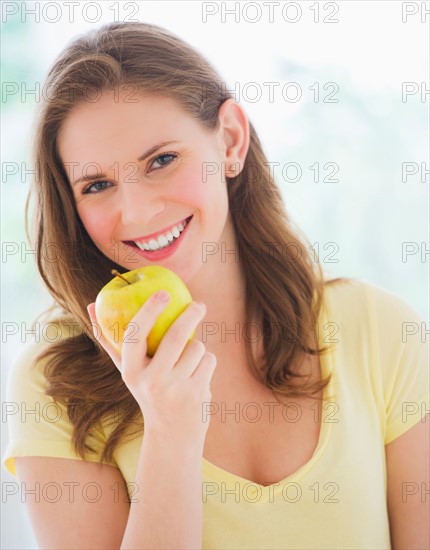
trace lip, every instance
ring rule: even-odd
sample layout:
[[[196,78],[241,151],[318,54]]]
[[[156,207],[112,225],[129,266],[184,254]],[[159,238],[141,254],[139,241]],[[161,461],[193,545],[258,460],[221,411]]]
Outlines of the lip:
[[[152,261],[156,261],[161,260],[170,256],[174,253],[181,243],[185,234],[186,234],[191,223],[193,215],[185,219],[189,221],[188,222],[184,230],[180,234],[179,238],[175,239],[173,244],[165,248],[154,251],[142,250],[133,243],[129,241],[124,241],[128,246],[132,247],[134,252],[148,260]]]
[[[155,239],[159,237],[161,235],[169,231],[174,227],[187,220],[189,221],[192,217],[193,216],[188,216],[188,217],[167,227],[160,231],[143,236],[138,237],[124,241],[123,242],[127,244],[142,240],[144,241],[148,241],[153,238]]]

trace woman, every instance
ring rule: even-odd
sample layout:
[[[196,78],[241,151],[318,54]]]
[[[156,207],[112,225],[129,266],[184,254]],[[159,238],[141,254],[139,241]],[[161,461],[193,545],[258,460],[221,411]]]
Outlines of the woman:
[[[51,93],[41,110],[34,151],[38,173],[35,178],[37,263],[41,275],[61,311],[48,325],[61,330],[57,343],[29,345],[16,361],[9,380],[8,400],[39,408],[39,419],[13,417],[4,465],[25,484],[41,486],[41,499],[26,503],[41,548],[425,548],[428,535],[427,504],[410,491],[406,500],[404,483],[426,484],[428,408],[426,349],[420,337],[401,338],[404,322],[420,324],[423,320],[405,301],[367,282],[343,279],[328,280],[309,255],[305,242],[292,227],[255,131],[241,106],[230,96],[217,73],[195,50],[161,27],[140,23],[111,24],[75,39],[53,64],[45,84]],[[140,337],[129,342],[126,331],[121,357],[97,334],[94,301],[100,289],[112,278],[113,267],[121,272],[156,264],[172,269],[184,280],[194,300],[167,332],[153,358],[146,356],[146,337],[166,303],[158,293],[147,300],[132,321]],[[45,249],[51,245],[58,252],[54,262]],[[188,344],[188,336],[195,328],[197,336]],[[48,489],[60,489],[54,500]]]

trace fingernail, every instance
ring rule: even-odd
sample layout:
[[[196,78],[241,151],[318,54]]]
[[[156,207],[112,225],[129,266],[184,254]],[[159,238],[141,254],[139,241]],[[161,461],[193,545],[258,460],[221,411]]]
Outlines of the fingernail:
[[[170,299],[170,296],[168,292],[164,290],[161,290],[155,294],[155,299],[161,302],[167,303]]]

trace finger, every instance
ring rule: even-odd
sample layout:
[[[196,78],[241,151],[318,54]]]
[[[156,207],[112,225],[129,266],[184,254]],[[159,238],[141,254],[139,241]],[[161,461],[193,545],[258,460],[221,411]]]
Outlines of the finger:
[[[212,378],[217,365],[217,359],[216,355],[210,352],[206,352],[199,365],[190,378],[193,380],[204,385],[208,384]]]
[[[167,306],[168,302],[163,302],[158,298],[159,291],[148,298],[130,322],[124,333],[122,348],[122,357],[123,365],[127,367],[127,375],[129,379],[133,379],[134,375],[138,375],[142,368],[146,367],[151,360],[147,355],[147,338],[157,318]]]
[[[193,331],[206,314],[206,307],[193,301],[172,324],[166,332],[161,341],[153,358],[151,368],[170,370],[174,367],[179,360],[188,341]]]
[[[91,321],[91,324],[94,336],[98,342],[100,339],[101,329],[96,317],[95,308],[95,302],[91,303],[87,306],[87,310]]]
[[[94,336],[98,343],[103,347],[110,357],[114,363],[117,368],[121,371],[121,357],[111,346],[103,335],[100,325],[97,320],[95,309],[95,303],[93,302],[87,306],[87,310],[91,320],[93,329]]]
[[[193,339],[187,343],[183,352],[173,371],[175,375],[182,379],[188,379],[195,371],[206,352],[206,346],[199,340]]]

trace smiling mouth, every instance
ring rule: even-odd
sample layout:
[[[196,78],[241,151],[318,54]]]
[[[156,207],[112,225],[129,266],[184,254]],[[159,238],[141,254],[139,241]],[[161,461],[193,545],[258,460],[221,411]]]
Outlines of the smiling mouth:
[[[194,215],[191,215],[182,222],[180,222],[174,226],[174,231],[167,231],[156,238],[151,238],[146,240],[132,241],[124,241],[124,243],[144,251],[151,252],[155,252],[170,247],[178,240],[179,240],[183,232]]]

